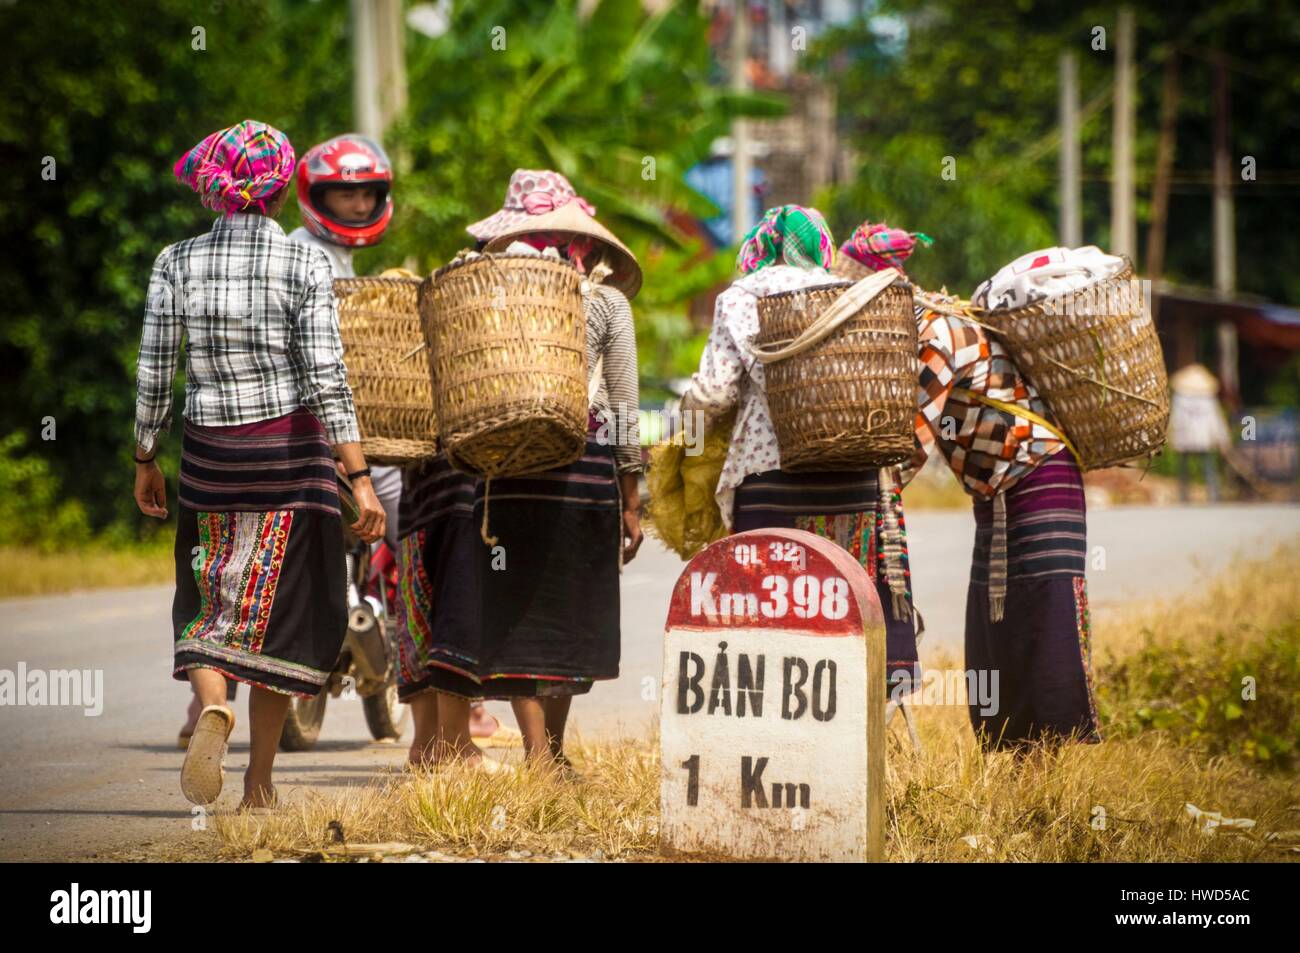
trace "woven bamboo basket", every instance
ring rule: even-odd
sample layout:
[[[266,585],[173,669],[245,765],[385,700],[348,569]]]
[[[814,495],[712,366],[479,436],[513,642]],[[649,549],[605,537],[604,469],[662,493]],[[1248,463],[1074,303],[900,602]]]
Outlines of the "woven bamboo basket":
[[[869,268],[849,255],[837,251],[830,270],[836,276],[846,278],[852,281],[858,281],[874,272]]]
[[[462,471],[489,478],[534,473],[571,463],[582,455],[586,439],[588,415],[585,321],[579,272],[567,263],[529,255],[484,255],[440,268],[421,288],[420,304],[442,444],[452,465]]]
[[[803,353],[764,366],[765,390],[778,441],[782,470],[794,472],[848,470],[891,465],[907,459],[912,453],[918,370],[918,345],[911,286],[899,278],[826,338]],[[817,317],[831,307],[850,285],[834,285],[784,292],[759,299],[760,331],[754,342],[760,348],[780,348],[795,340]]]
[[[339,303],[339,324],[349,382],[353,392],[363,451],[369,463],[402,465],[435,455],[437,427],[418,308],[418,277],[379,277],[336,279],[332,288]]]
[[[977,313],[981,321],[996,332],[1017,365],[1045,401],[1063,431],[1075,446],[1082,470],[1090,470],[1146,458],[1158,452],[1165,442],[1169,415],[1168,385],[1162,349],[1140,285],[1128,261],[1119,275],[1059,299],[1040,302],[1025,308]]]

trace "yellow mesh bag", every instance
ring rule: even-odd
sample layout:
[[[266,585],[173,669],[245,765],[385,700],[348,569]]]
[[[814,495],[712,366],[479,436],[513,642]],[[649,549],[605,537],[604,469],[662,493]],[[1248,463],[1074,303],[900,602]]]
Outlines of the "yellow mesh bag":
[[[650,500],[647,510],[649,518],[646,530],[687,561],[707,545],[724,537],[727,532],[715,499],[715,494],[729,446],[735,413],[707,427],[700,454],[687,454],[682,435],[678,435],[670,441],[658,444],[651,449],[647,483]]]

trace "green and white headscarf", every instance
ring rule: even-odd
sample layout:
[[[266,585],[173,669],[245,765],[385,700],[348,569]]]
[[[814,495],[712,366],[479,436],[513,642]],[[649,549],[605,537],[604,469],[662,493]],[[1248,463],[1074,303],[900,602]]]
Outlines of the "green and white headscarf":
[[[761,221],[744,237],[737,258],[737,268],[744,275],[774,264],[782,263],[802,268],[829,268],[833,261],[834,245],[830,231],[821,213],[814,209],[792,204],[772,208],[766,212]]]

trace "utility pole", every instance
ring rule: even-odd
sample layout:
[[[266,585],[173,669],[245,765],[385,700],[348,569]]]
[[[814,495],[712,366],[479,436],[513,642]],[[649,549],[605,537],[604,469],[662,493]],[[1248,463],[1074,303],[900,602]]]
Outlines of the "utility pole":
[[[1073,52],[1065,51],[1060,54],[1059,67],[1061,141],[1059,174],[1060,208],[1059,239],[1062,245],[1073,248],[1082,245],[1080,174],[1080,155],[1077,62]]]
[[[354,70],[354,113],[357,132],[376,139],[382,130],[379,103],[379,86],[374,9],[372,0],[351,0],[353,34],[352,39]]]
[[[1227,299],[1235,290],[1235,247],[1233,198],[1231,181],[1229,77],[1224,55],[1220,52],[1214,56],[1214,116],[1213,219],[1214,289],[1218,296]],[[1235,324],[1230,321],[1219,321],[1217,328],[1220,379],[1225,397],[1231,402],[1239,402],[1238,357],[1238,344]]]
[[[751,226],[750,154],[747,122],[739,117],[733,120],[732,129],[733,151],[732,160],[733,182],[733,236],[736,243],[740,243]],[[749,25],[747,13],[747,0],[734,0],[734,17],[732,27],[732,89],[743,94],[748,88],[746,69],[749,40]]]
[[[376,0],[378,25],[377,36],[379,53],[381,122],[385,131],[405,110],[407,103],[407,89],[404,42],[405,32],[402,0]]]
[[[1111,188],[1111,252],[1136,259],[1136,235],[1134,181],[1134,70],[1135,22],[1132,8],[1124,6],[1118,12],[1112,156],[1113,166]]]
[[[1162,278],[1166,248],[1170,183],[1176,143],[1176,129],[1179,95],[1179,55],[1176,48],[1172,48],[1165,62],[1161,104],[1161,122],[1157,150],[1152,197],[1151,225],[1148,232],[1145,271],[1150,281],[1155,282]],[[1195,356],[1179,355],[1178,367],[1191,362]],[[1153,294],[1153,319],[1158,308],[1159,298]],[[1180,345],[1188,336],[1179,334]]]
[[[406,108],[407,90],[404,57],[404,28],[401,0],[351,0],[353,28],[354,94],[354,112],[357,131],[380,142],[390,123]]]

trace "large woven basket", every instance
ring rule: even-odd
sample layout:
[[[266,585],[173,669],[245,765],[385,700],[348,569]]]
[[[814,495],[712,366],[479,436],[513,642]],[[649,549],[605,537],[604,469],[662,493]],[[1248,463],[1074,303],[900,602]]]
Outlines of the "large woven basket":
[[[567,465],[580,457],[585,446],[588,416],[585,321],[579,272],[570,264],[530,255],[485,255],[447,265],[425,282],[420,291],[420,309],[429,349],[434,398],[443,446],[453,467],[483,477],[517,476]]]
[[[368,462],[401,465],[435,455],[437,429],[418,306],[418,277],[372,277],[336,279],[333,286],[339,305],[339,322],[349,383],[352,389],[362,441],[362,448]]]
[[[853,281],[857,281],[873,273],[873,270],[847,254],[837,251],[834,260],[830,269],[831,273],[839,277],[846,278]]]
[[[847,470],[892,465],[907,459],[912,453],[918,372],[918,345],[911,286],[899,278],[826,338],[805,352],[764,366],[765,390],[778,441],[782,471]],[[760,330],[754,344],[764,348],[779,348],[793,341],[849,288],[843,284],[783,292],[759,299]]]
[[[1017,309],[976,313],[982,322],[996,331],[1014,361],[1046,402],[1064,433],[1075,446],[1082,469],[1090,470],[1146,458],[1158,452],[1165,442],[1169,415],[1167,378],[1161,345],[1140,285],[1128,260],[1120,275],[1064,297]]]

